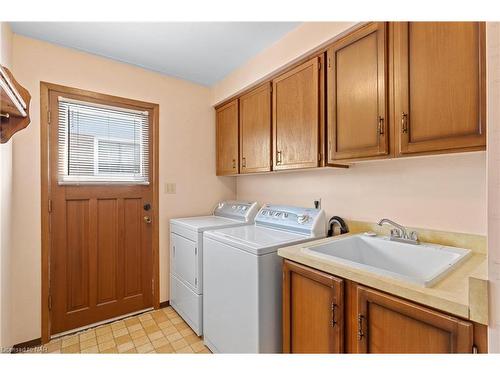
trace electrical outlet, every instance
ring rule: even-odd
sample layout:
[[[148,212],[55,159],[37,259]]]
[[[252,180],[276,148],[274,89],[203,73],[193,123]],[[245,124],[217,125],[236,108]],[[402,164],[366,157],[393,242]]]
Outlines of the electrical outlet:
[[[165,183],[165,188],[164,190],[166,194],[176,194],[176,183]]]

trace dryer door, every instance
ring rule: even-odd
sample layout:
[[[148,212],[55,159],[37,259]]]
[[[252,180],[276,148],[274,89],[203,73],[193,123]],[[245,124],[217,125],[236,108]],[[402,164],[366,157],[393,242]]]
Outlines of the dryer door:
[[[187,239],[175,233],[171,233],[171,272],[194,290],[196,292],[200,281],[198,275],[198,247],[196,242]]]

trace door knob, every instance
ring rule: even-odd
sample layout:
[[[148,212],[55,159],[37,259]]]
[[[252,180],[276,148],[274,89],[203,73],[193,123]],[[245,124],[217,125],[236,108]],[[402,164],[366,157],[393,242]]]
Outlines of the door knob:
[[[150,216],[144,216],[144,218],[143,218],[145,223],[148,224],[149,224],[153,221],[152,220]]]

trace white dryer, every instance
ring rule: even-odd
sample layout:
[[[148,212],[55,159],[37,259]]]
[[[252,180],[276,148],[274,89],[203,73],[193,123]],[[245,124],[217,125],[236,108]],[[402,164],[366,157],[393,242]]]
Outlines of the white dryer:
[[[272,205],[264,205],[255,218],[255,225],[251,225],[208,231],[204,233],[203,281],[204,285],[203,324],[204,343],[214,352],[227,353],[278,353],[282,351],[282,280],[281,261],[277,254],[278,248],[312,240],[326,236],[326,223],[324,211],[319,209]]]
[[[225,228],[253,224],[255,216],[259,209],[256,202],[226,201],[218,204],[214,210],[213,215],[207,216],[180,218],[170,220],[170,304],[196,333],[197,335],[201,335],[203,331],[202,323],[203,287],[202,283],[203,269],[203,232],[210,229]]]

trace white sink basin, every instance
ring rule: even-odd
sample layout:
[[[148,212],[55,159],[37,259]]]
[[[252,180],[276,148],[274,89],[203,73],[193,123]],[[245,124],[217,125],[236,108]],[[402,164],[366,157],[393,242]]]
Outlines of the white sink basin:
[[[425,243],[414,245],[391,241],[386,237],[371,237],[361,234],[340,239],[324,244],[303,248],[303,251],[312,255],[335,262],[340,264],[413,283],[427,287],[431,286],[450,271],[463,260],[469,256],[471,251],[466,249]]]

